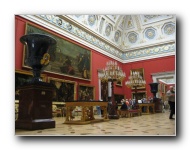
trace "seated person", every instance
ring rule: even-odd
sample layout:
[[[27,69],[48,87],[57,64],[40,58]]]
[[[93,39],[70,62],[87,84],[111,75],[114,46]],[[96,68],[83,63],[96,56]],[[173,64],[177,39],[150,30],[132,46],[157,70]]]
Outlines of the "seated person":
[[[142,103],[147,103],[147,99],[145,98],[143,98],[142,101]]]
[[[131,107],[130,103],[128,99],[126,99],[126,104],[129,110]]]
[[[128,110],[128,108],[125,100],[124,100],[121,102],[122,104],[120,109],[123,110]]]

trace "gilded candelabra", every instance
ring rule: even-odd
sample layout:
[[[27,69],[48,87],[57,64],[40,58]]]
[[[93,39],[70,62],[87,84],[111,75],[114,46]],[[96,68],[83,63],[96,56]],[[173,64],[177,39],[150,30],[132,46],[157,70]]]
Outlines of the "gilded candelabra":
[[[109,119],[118,119],[119,117],[116,110],[116,103],[114,97],[114,83],[115,81],[119,81],[123,82],[122,81],[126,76],[124,72],[122,70],[118,65],[117,62],[111,61],[110,61],[106,63],[106,65],[105,69],[102,70],[102,72],[100,72],[99,77],[101,81],[107,81],[111,82],[111,86],[112,90],[111,101],[110,99],[108,109],[109,115]]]

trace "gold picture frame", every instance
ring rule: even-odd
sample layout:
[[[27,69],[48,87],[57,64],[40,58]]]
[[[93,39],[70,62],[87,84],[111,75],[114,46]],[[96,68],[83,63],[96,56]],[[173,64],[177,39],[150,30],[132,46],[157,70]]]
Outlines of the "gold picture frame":
[[[50,60],[49,65],[48,65],[44,68],[44,72],[66,76],[84,80],[91,81],[91,63],[92,59],[91,50],[86,48],[67,39],[46,29],[36,25],[30,24],[32,23],[27,23],[26,25],[26,29],[25,34],[37,33],[44,34],[48,35],[56,39],[57,43],[55,46],[50,47],[50,48],[48,52],[50,55]],[[24,47],[23,54],[23,59],[22,66],[26,68],[30,68],[26,60],[26,51]]]
[[[48,77],[48,83],[50,83],[54,85],[55,87],[55,91],[53,99],[53,102],[63,102],[72,101],[76,101],[76,82],[74,81],[66,80],[52,77]]]
[[[32,71],[28,71],[24,70],[15,69],[15,100],[19,100],[19,92],[18,88],[28,82],[31,81],[32,77],[33,79],[33,75]],[[43,82],[46,82],[46,77],[48,77],[44,74],[41,74],[41,78]]]
[[[136,69],[132,69],[130,70],[130,74],[131,76],[132,72],[136,71],[139,72],[142,77],[143,80],[144,78],[144,68],[140,68]],[[138,86],[137,89],[145,89],[145,85],[141,86]],[[132,89],[135,89],[133,86]]]
[[[79,84],[78,89],[78,100],[81,101],[90,101],[95,99],[95,87],[93,86],[88,85],[84,84]]]

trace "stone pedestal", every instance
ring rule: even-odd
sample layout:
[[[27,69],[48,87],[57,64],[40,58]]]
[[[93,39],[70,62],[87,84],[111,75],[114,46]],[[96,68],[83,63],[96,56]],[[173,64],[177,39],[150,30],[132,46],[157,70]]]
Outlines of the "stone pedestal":
[[[19,111],[18,118],[15,122],[15,128],[18,129],[25,129],[34,130],[38,129],[55,128],[55,122],[52,118],[52,100],[53,96],[54,88],[51,84],[42,82],[37,82],[39,83],[33,83],[25,85],[19,88],[19,93],[20,97],[19,102]]]
[[[161,113],[163,108],[162,109],[163,105],[163,104],[160,98],[154,98],[153,101],[155,105],[155,112],[160,113]]]

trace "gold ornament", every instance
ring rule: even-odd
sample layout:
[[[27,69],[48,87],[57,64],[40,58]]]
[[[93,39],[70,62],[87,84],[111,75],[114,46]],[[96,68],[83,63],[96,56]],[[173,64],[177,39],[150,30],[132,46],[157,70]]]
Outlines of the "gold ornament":
[[[48,65],[50,60],[50,55],[47,53],[46,52],[43,56],[43,58],[42,58],[40,63],[43,65]]]

